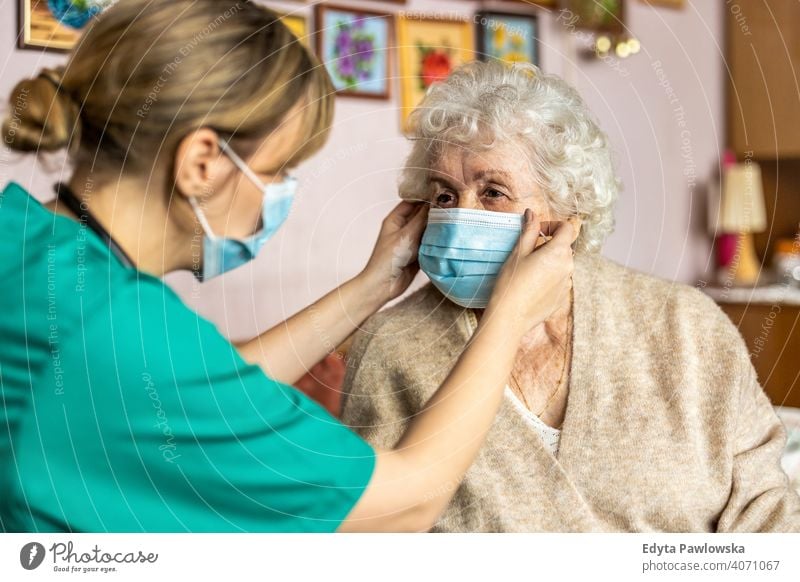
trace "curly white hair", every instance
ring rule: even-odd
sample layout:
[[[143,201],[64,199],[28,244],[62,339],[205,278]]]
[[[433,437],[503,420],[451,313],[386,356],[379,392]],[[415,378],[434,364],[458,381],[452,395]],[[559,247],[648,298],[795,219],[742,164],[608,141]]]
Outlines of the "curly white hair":
[[[599,127],[577,91],[556,75],[544,73],[532,64],[507,65],[497,61],[467,63],[454,70],[447,79],[432,86],[421,103],[410,115],[408,137],[413,140],[413,146],[400,178],[400,194],[405,199],[428,199],[429,169],[445,146],[452,145],[474,149],[478,147],[490,148],[494,143],[507,142],[517,145],[527,158],[536,182],[540,185],[552,212],[559,217],[578,215],[583,220],[576,251],[598,251],[614,228],[613,208],[622,184],[616,175],[607,136]]]

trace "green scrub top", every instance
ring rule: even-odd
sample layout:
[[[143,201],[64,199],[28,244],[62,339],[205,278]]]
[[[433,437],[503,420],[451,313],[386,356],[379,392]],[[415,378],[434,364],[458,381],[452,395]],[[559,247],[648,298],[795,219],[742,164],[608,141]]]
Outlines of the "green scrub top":
[[[375,463],[375,451],[361,438],[296,389],[268,378],[258,366],[247,364],[212,324],[195,313],[161,280],[124,265],[91,229],[69,218],[52,213],[13,182],[0,193],[0,296],[3,304],[0,314],[0,532],[315,532],[335,530],[357,502],[371,478]]]

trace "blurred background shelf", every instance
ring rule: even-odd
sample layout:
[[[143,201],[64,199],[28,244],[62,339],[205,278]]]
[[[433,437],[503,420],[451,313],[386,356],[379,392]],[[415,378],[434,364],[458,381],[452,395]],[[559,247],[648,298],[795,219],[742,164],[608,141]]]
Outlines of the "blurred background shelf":
[[[763,387],[774,405],[800,407],[800,309],[800,290],[783,286],[775,285],[751,288],[704,287],[704,291],[715,300],[738,328],[748,346],[753,364]]]
[[[800,289],[781,285],[766,285],[751,288],[729,287],[705,287],[703,290],[716,301],[721,304],[749,304],[791,306],[800,306]]]
[[[740,10],[728,10],[725,15],[726,59],[726,142],[740,160],[756,162],[760,168],[767,228],[753,231],[754,248],[760,265],[759,274],[767,274],[776,267],[774,257],[780,239],[796,239],[800,214],[800,77],[800,26],[800,3],[788,0],[767,1],[745,0],[739,3]],[[800,290],[793,286],[767,285],[741,287],[703,287],[704,291],[715,300],[739,329],[750,351],[752,361],[763,387],[775,405],[800,407]]]

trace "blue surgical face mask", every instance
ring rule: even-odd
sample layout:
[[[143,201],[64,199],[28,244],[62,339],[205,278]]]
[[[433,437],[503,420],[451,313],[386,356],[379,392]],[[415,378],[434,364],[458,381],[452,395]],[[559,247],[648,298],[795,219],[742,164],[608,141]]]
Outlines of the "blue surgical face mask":
[[[263,195],[261,225],[259,231],[244,239],[235,239],[218,236],[214,234],[199,205],[194,197],[188,198],[205,233],[203,241],[203,260],[202,271],[198,277],[203,281],[243,265],[255,258],[260,250],[270,237],[274,235],[287,218],[296,192],[297,180],[292,177],[287,177],[280,183],[264,184],[250,167],[236,154],[224,140],[219,141],[222,150],[245,176],[261,189]]]
[[[521,232],[523,216],[519,214],[467,209],[448,209],[432,208],[429,212],[427,226],[422,239],[419,251],[419,265],[435,285],[450,301],[467,308],[486,308],[500,270],[516,244]]]

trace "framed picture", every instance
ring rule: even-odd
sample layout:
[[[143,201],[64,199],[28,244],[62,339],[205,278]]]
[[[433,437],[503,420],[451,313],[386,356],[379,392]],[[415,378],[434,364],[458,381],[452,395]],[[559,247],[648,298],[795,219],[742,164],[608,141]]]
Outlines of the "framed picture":
[[[453,68],[475,58],[473,28],[469,21],[460,19],[430,19],[404,15],[399,15],[397,25],[401,88],[401,117],[404,130],[408,116],[419,103],[430,85],[447,77]]]
[[[640,2],[654,6],[659,7],[665,7],[679,9],[683,9],[685,6],[685,0],[640,0]]]
[[[624,31],[624,0],[564,0],[562,10],[571,15],[570,25],[579,28],[603,32],[618,33]]]
[[[558,8],[558,0],[510,0],[517,3],[523,3],[528,4],[534,6],[538,6],[548,8]]]
[[[477,13],[475,19],[478,56],[481,60],[499,60],[510,63],[522,62],[539,65],[538,28],[538,21],[536,16],[492,11],[482,11]]]
[[[76,44],[82,31],[95,15],[111,2],[107,0],[88,0],[78,3],[65,0],[48,2],[47,0],[19,0],[18,9],[19,32],[18,37],[18,47],[23,49],[49,50],[67,52]]]
[[[391,78],[390,69],[390,53],[393,49],[393,18],[392,14],[336,6],[327,4],[318,4],[315,11],[316,33],[316,48],[330,75],[337,92],[342,95],[386,99],[390,97]]]

